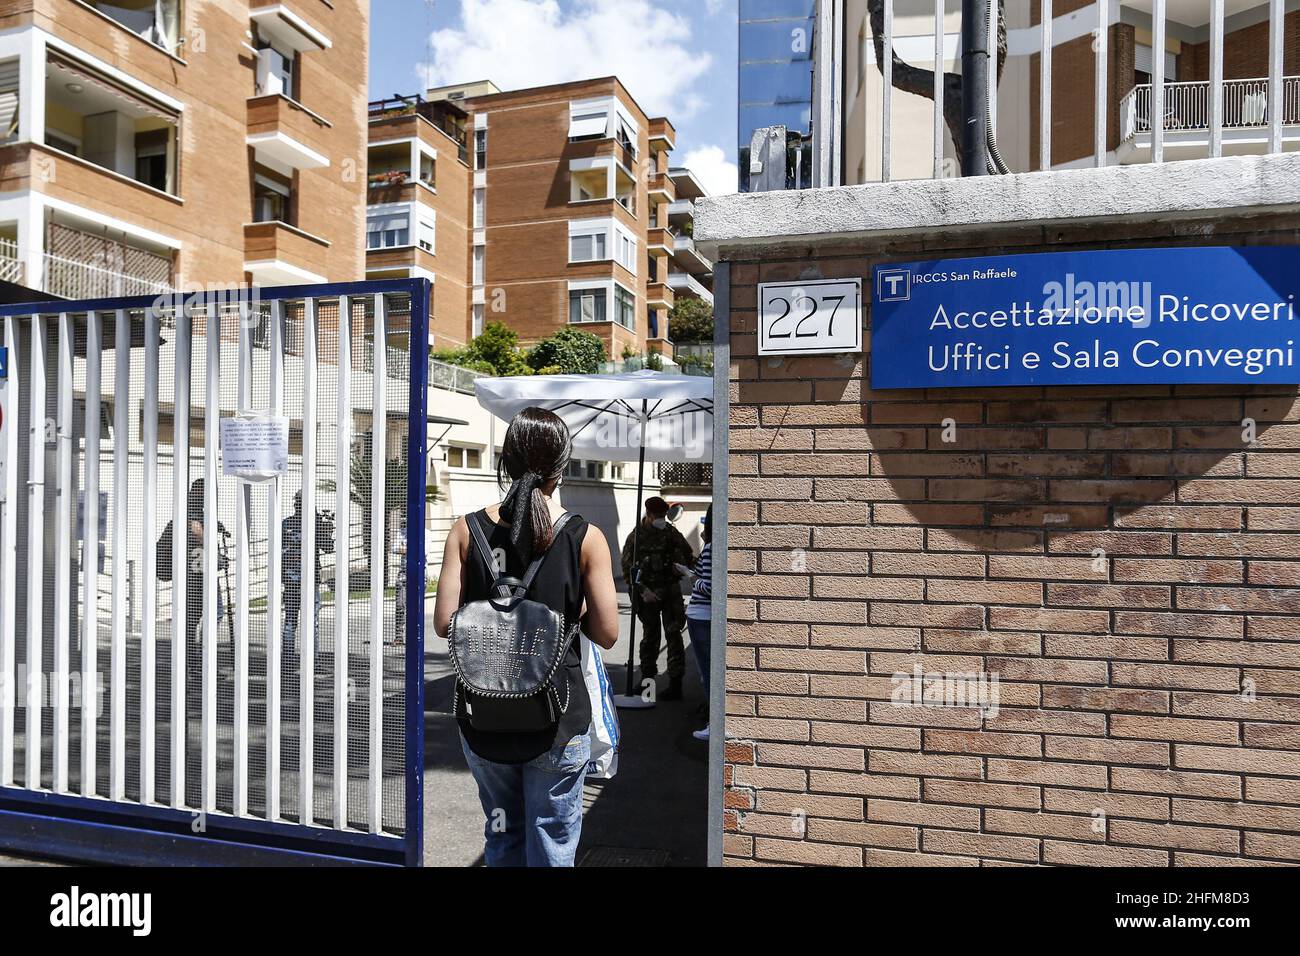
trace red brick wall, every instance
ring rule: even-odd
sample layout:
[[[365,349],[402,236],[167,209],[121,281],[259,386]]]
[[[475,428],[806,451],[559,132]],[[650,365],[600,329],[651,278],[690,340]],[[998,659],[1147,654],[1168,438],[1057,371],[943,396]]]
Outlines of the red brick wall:
[[[1030,227],[960,240],[888,239],[874,245],[784,249],[732,264],[725,851],[729,863],[821,863],[855,865],[1141,864],[1165,865],[1300,861],[1300,463],[1300,400],[1290,387],[1063,387],[871,392],[867,356],[758,359],[755,354],[756,282],[797,278],[863,276],[879,261],[1072,247],[1300,242],[1300,217],[1182,226]],[[986,719],[973,707],[896,707],[891,676],[920,664],[927,672],[985,672],[999,676],[1000,710]],[[1241,440],[1246,417],[1259,422],[1255,445]],[[955,442],[942,441],[942,420],[956,420]]]

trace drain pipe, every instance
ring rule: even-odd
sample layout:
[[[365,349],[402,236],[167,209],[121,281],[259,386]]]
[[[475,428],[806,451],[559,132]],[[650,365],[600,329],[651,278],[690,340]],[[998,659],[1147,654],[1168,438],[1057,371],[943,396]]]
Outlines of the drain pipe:
[[[962,0],[962,21],[961,32],[962,54],[962,176],[976,176],[985,175],[989,172],[988,137],[989,93],[988,88],[989,26],[990,0]]]

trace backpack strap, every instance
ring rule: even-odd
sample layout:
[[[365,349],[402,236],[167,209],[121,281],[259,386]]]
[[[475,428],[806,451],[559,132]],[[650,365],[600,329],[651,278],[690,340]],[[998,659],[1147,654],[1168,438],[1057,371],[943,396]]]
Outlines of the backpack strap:
[[[508,600],[511,596],[511,582],[521,589],[521,596],[526,594],[533,582],[547,553],[543,552],[533,558],[526,571],[523,580],[517,582],[505,576],[497,561],[484,530],[482,512],[474,512],[467,516],[467,524],[481,556],[487,566],[501,598]],[[553,540],[573,515],[565,511],[553,525]]]
[[[482,524],[484,520],[481,512],[473,512],[467,516],[466,520],[472,536],[481,556],[488,568],[494,583],[500,582],[503,576],[503,571],[499,566]],[[503,584],[497,584],[498,589],[502,598],[509,598],[510,592],[509,587]]]

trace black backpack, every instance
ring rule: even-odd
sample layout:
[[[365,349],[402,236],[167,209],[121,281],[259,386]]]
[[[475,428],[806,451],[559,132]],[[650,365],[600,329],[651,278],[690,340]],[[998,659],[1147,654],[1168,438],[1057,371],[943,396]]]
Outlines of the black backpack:
[[[504,576],[476,511],[466,518],[474,542],[493,577],[494,596],[462,605],[452,616],[448,636],[450,656],[455,673],[454,713],[478,731],[528,733],[552,729],[569,708],[569,687],[566,675],[558,672],[579,628],[578,621],[566,621],[564,615],[526,596],[548,552],[534,556],[522,580]],[[572,516],[565,512],[554,525],[555,537]]]

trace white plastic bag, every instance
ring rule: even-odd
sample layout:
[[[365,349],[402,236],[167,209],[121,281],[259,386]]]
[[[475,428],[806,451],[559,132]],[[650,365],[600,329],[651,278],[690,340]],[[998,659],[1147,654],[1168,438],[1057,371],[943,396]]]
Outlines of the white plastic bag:
[[[611,779],[617,772],[620,731],[613,693],[599,649],[585,636],[581,636],[581,658],[584,676],[591,707],[592,719],[590,730],[591,752],[587,770],[587,777],[598,779]]]

